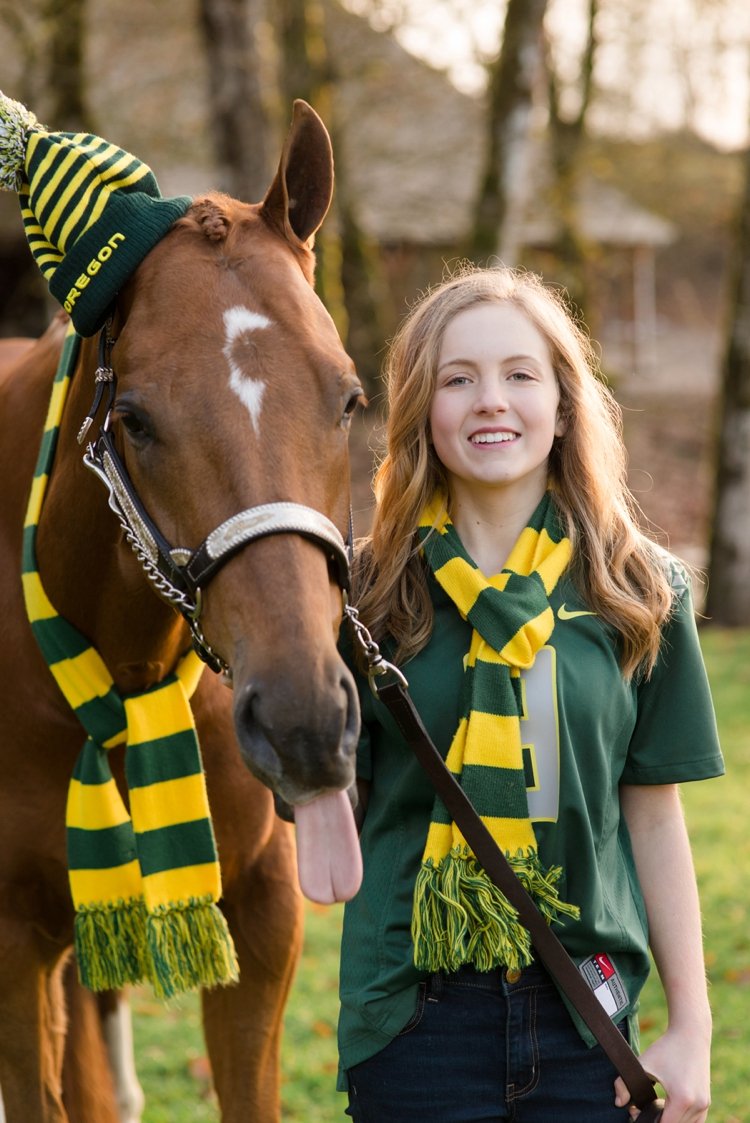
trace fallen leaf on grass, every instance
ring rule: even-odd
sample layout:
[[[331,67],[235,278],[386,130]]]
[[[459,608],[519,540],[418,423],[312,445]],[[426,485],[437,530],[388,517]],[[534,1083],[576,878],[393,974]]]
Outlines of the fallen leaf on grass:
[[[191,1077],[195,1080],[200,1082],[209,1083],[212,1081],[212,1073],[210,1063],[206,1056],[196,1056],[189,1059],[188,1064],[188,1070]]]
[[[750,985],[750,968],[744,968],[740,969],[732,968],[724,972],[723,977],[725,981],[735,985],[744,986]]]

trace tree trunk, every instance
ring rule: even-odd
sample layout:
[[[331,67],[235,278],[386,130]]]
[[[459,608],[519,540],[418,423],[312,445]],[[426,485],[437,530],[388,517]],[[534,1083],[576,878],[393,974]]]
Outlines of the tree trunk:
[[[542,66],[542,27],[547,0],[508,0],[501,51],[490,73],[490,93],[485,164],[468,251],[471,258],[482,259],[497,253],[508,264],[513,264],[517,251],[512,224],[520,203],[528,190],[528,170],[526,164],[534,87]]]
[[[376,389],[384,335],[381,327],[378,294],[380,275],[377,251],[362,230],[346,172],[345,136],[340,125],[341,114],[337,99],[337,78],[333,64],[334,52],[328,50],[324,7],[319,0],[276,0],[275,15],[281,58],[281,86],[287,99],[304,96],[320,113],[331,133],[336,167],[336,186],[332,212],[316,239],[318,266],[316,277],[317,291],[332,317],[356,366],[366,392],[372,394]]]
[[[315,108],[331,133],[332,102],[333,98],[324,28],[324,15],[319,0],[276,0],[272,10],[280,60],[279,81],[282,99],[288,104],[300,96]],[[315,282],[317,293],[331,315],[342,338],[346,336],[347,316],[341,282],[341,243],[335,220],[339,187],[338,151],[334,143],[334,157],[336,164],[336,188],[332,210],[316,237],[315,245],[317,261]]]
[[[284,100],[290,104],[296,98],[303,98],[315,107],[321,115],[328,113],[330,97],[327,52],[324,34],[324,14],[319,0],[275,0],[274,9],[281,62],[280,84]]]
[[[94,119],[87,106],[84,69],[84,55],[86,35],[87,0],[45,0],[44,16],[49,32],[48,87],[52,101],[49,116],[52,128],[60,131],[95,132]]]
[[[27,105],[53,130],[94,131],[87,105],[83,58],[86,29],[85,12],[86,0],[33,0],[22,5],[16,0],[0,0],[0,34],[5,54],[20,62],[20,79],[12,95]],[[42,334],[57,306],[29,249],[20,219],[17,200],[4,195],[0,207],[0,334],[36,336]]]
[[[591,315],[587,293],[587,269],[588,249],[580,228],[579,211],[579,196],[582,168],[582,150],[584,145],[586,118],[593,86],[593,69],[596,46],[595,25],[600,0],[588,0],[588,35],[580,70],[579,108],[574,117],[566,120],[561,113],[559,88],[552,61],[548,54],[547,66],[549,105],[551,159],[553,178],[553,203],[558,223],[558,234],[553,248],[561,269],[556,278],[566,288],[573,305]],[[595,325],[588,319],[589,328],[593,330]]]
[[[44,11],[40,1],[29,0],[22,5],[16,0],[0,0],[0,38],[4,55],[13,56],[17,68],[16,79],[12,91],[9,86],[5,91],[27,106],[34,107],[40,118],[47,108],[46,74],[42,73],[41,54],[48,47],[43,33]],[[4,86],[7,79],[3,78]]]
[[[200,24],[204,39],[208,64],[212,130],[220,186],[225,192],[246,201],[256,202],[263,198],[271,179],[268,109],[262,94],[262,75],[265,69],[256,34],[260,4],[259,0],[200,0]]]
[[[750,146],[745,155],[745,186],[736,245],[735,277],[733,282],[731,318],[723,366],[714,507],[710,549],[707,614],[713,622],[727,626],[750,626]]]
[[[366,394],[371,397],[378,392],[381,360],[385,339],[382,315],[384,301],[382,272],[378,248],[366,235],[359,222],[356,207],[344,169],[344,159],[339,159],[337,166],[337,207],[340,235],[341,257],[341,284],[347,319],[345,338],[346,349],[354,361]],[[334,140],[342,150],[341,130],[337,128],[334,134]]]

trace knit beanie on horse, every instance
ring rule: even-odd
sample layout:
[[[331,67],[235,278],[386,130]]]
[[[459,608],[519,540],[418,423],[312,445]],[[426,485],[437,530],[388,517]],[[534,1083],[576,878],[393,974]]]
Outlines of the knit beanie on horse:
[[[26,107],[0,93],[0,187],[18,192],[24,226],[30,249],[53,295],[70,316],[79,335],[91,336],[100,328],[117,293],[152,248],[191,205],[190,197],[162,198],[152,170],[134,156],[103,139],[87,133],[49,132]]]

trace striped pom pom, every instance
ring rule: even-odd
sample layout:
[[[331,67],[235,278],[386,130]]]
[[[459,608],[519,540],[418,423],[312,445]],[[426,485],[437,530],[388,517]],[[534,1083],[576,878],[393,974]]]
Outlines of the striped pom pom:
[[[41,127],[34,114],[23,105],[0,92],[0,188],[18,192],[22,183],[22,174],[26,151],[27,136],[30,130]]]

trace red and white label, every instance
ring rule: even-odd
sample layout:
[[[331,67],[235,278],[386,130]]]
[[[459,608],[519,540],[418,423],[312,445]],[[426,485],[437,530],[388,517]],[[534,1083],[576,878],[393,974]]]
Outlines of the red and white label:
[[[613,1018],[628,1006],[628,997],[620,977],[611,959],[605,954],[597,954],[583,961],[579,966],[579,970],[588,985],[608,1015]]]

